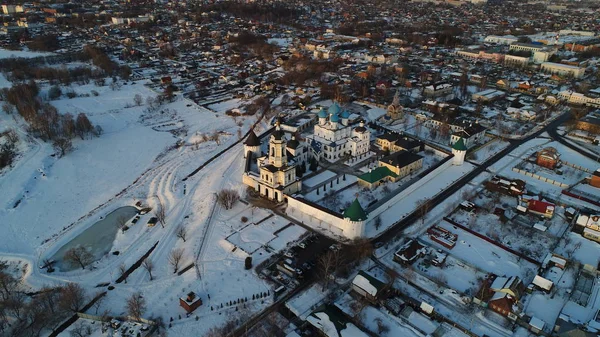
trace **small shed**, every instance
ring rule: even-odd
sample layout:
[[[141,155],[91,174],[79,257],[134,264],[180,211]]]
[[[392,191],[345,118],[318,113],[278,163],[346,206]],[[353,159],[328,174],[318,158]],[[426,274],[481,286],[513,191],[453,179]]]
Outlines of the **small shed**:
[[[553,282],[545,278],[538,275],[537,274],[532,282],[532,284],[533,284],[538,288],[548,293],[552,289],[553,285]]]
[[[195,293],[190,291],[184,299],[183,297],[179,299],[180,305],[182,307],[186,310],[187,314],[192,312],[200,306],[202,305],[202,301],[200,297],[197,297]]]
[[[536,317],[532,317],[529,322],[530,330],[536,334],[542,332],[544,328],[546,323],[542,320]]]

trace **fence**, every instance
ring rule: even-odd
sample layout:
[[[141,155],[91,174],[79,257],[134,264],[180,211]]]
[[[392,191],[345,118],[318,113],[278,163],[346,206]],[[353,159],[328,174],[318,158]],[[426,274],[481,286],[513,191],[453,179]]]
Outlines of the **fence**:
[[[158,245],[159,241],[157,241],[149,250],[124,273],[116,280],[116,283],[120,283],[124,281],[131,273],[141,266],[143,262],[152,252],[156,247]]]
[[[49,334],[49,337],[56,337],[70,326],[77,321],[79,317],[79,313],[76,313],[69,318]],[[94,303],[107,294],[107,292],[102,292],[95,297],[86,305],[81,309],[81,311],[85,311],[90,309]]]
[[[567,184],[565,184],[552,179],[540,176],[536,174],[519,169],[513,166],[512,171],[522,174],[526,176],[532,177],[538,180],[563,188],[567,188],[570,186]]]
[[[572,163],[564,161],[561,161],[561,163],[567,166],[569,166],[579,170],[583,171],[587,173],[591,173],[593,172],[588,169]]]
[[[81,318],[101,322],[107,322],[113,319],[118,319],[122,321],[139,323],[149,325],[151,328],[142,336],[145,337],[151,336],[157,329],[159,327],[155,321],[149,320],[142,318],[135,318],[131,316],[119,317],[105,316],[93,315],[81,312],[78,312],[76,315],[77,318]]]

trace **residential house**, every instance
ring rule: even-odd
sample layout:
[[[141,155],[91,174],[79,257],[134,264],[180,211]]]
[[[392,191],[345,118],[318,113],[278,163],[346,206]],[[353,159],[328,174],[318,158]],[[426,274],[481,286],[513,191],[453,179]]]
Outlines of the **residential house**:
[[[460,131],[455,132],[451,135],[450,144],[451,146],[461,138],[462,138],[466,147],[469,148],[477,144],[480,144],[485,138],[485,134],[487,129],[480,124],[476,122],[471,124],[467,127]]]
[[[473,299],[475,303],[485,305],[492,310],[513,320],[517,319],[517,315],[520,311],[517,305],[525,289],[523,284],[519,277],[515,276],[509,277],[502,277],[491,274],[483,281],[482,285]]]
[[[369,171],[357,177],[357,181],[359,186],[364,187],[371,189],[375,188],[380,185],[388,181],[396,181],[398,175],[385,166],[381,166],[374,169],[370,169]]]
[[[552,218],[553,214],[554,214],[555,206],[554,204],[543,201],[531,199],[527,201],[528,205],[528,211],[531,213],[535,214],[540,215],[547,218]]]
[[[383,297],[389,286],[388,284],[365,272],[361,270],[356,277],[352,280],[352,290],[364,297],[371,302],[375,302]]]
[[[409,265],[413,263],[420,257],[425,254],[426,248],[418,242],[416,240],[410,239],[405,244],[401,246],[399,250],[394,253],[393,260],[399,263]]]
[[[439,82],[426,86],[424,90],[424,95],[427,97],[435,97],[444,96],[449,94],[453,92],[454,87],[450,83],[444,82]]]
[[[325,337],[335,337],[344,336],[349,334],[354,337],[369,337],[369,335],[353,324],[347,315],[335,305],[326,305],[309,315],[306,320],[310,324],[317,329],[319,335]]]
[[[423,157],[415,153],[404,150],[396,152],[384,157],[379,160],[379,166],[384,166],[397,175],[396,180],[400,179],[415,172],[423,167]]]
[[[590,185],[594,187],[600,188],[600,169],[597,169],[592,175],[590,178],[589,182],[589,186]]]

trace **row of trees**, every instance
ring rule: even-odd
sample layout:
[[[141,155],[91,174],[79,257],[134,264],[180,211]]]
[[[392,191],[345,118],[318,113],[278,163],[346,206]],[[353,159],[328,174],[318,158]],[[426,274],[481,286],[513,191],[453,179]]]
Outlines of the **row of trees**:
[[[71,139],[77,136],[83,139],[93,136],[99,136],[102,132],[102,128],[98,126],[94,127],[87,117],[84,113],[79,113],[76,117],[69,113],[64,114],[59,114],[56,108],[51,104],[42,102],[38,97],[39,89],[35,82],[31,81],[28,83],[17,84],[10,88],[3,88],[0,92],[0,97],[7,102],[3,106],[3,110],[7,113],[12,113],[15,109],[23,118],[28,123],[30,131],[36,136],[46,141],[51,141],[61,156],[70,151],[72,147]]]
[[[0,335],[18,337],[39,336],[42,331],[55,328],[67,317],[80,310],[86,303],[87,297],[83,288],[77,284],[71,283],[58,287],[44,287],[32,295],[27,295],[20,278],[15,277],[9,270],[9,266],[5,261],[0,261]]]
[[[18,135],[12,128],[0,134],[0,139],[4,138],[5,139],[0,146],[0,170],[5,167],[10,166],[13,162],[16,155],[16,146],[19,139]]]

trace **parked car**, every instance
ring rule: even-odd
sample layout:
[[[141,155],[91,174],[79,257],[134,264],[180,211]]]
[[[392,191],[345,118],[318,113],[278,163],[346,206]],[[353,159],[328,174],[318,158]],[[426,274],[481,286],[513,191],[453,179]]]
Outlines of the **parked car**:
[[[304,242],[300,242],[298,245],[298,247],[299,247],[303,249],[307,248],[306,247],[306,244]]]
[[[289,250],[285,252],[284,255],[284,256],[290,258],[292,258],[296,255],[290,250]]]

